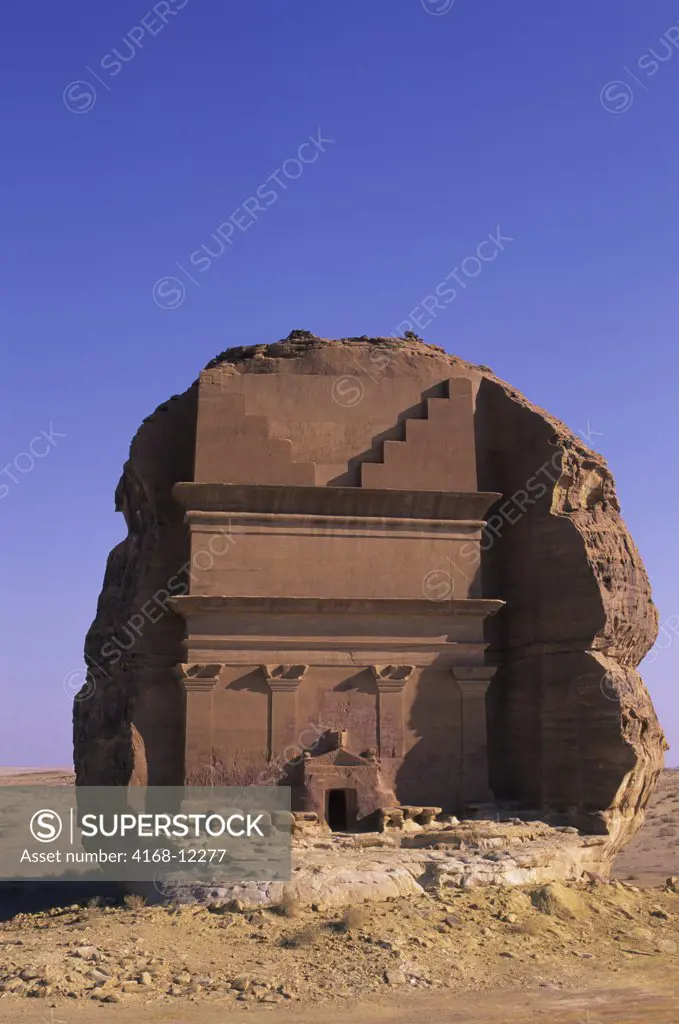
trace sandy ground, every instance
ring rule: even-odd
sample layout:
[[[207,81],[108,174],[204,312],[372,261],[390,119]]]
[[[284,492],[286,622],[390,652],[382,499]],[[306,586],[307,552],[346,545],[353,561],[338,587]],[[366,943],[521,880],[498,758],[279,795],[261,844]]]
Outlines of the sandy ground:
[[[114,1024],[220,1024],[228,1013],[247,1012],[248,1020],[326,1024],[329,1014],[345,1016],[356,1024],[410,1024],[424,1014],[432,1024],[619,1024],[679,1024],[679,887],[663,884],[670,875],[679,875],[679,770],[665,772],[642,829],[616,863],[613,883],[454,890],[347,910],[303,909],[291,904],[272,910],[242,913],[227,908],[148,908],[130,899],[126,907],[74,906],[40,914],[20,915],[0,924],[0,1014],[0,1023],[59,1024],[109,1020]],[[67,772],[41,772],[41,781],[66,782]],[[13,783],[27,783],[24,772]]]
[[[659,885],[670,875],[679,875],[679,768],[664,771],[647,810],[645,824],[624,850],[614,865],[613,874],[620,879],[633,881],[635,885],[647,886]]]
[[[304,1008],[292,1007],[249,1011],[246,1019],[253,1024],[327,1024],[330,1017],[355,1024],[412,1024],[420,1019],[429,1024],[677,1024],[679,1003],[676,997],[676,984],[654,971],[644,970],[636,981],[629,979],[616,981],[616,989],[593,987],[581,992],[545,991],[522,993],[518,999],[493,992],[477,994],[467,1000],[451,993],[407,994],[386,1000],[378,998],[365,1002],[348,1001],[330,1008]],[[44,1008],[26,1001],[11,1008],[0,1003],[0,1021],[21,1024],[87,1024],[108,1020],[115,1024],[224,1024],[226,1016],[223,1008],[207,1008],[203,1005],[186,1005],[179,1009],[158,1008],[102,1007],[71,1006],[61,1009]]]
[[[74,785],[74,775],[73,770],[68,768],[46,769],[36,769],[26,768],[20,769],[9,767],[0,767],[0,785],[29,785],[33,786],[46,785]]]
[[[77,1022],[104,1019],[121,1024],[223,1022],[226,1013],[248,1012],[248,1019],[318,1023],[337,1013],[366,1024],[391,1021],[409,1024],[425,1011],[433,1022],[566,1022],[643,1021],[647,1024],[675,1024],[679,1019],[679,892],[668,888],[643,890],[618,883],[459,891],[332,913],[290,907],[249,913],[214,912],[206,908],[69,908],[45,914],[18,916],[1,929],[0,1021]]]
[[[439,1014],[433,1020],[530,1020],[526,1008],[534,1001],[534,1020],[567,1020],[679,1021],[679,890],[668,887],[644,890],[618,882],[448,891],[345,910],[303,909],[293,905],[246,913],[215,907],[149,908],[130,898],[124,907],[73,906],[40,914],[18,915],[0,928],[0,1021],[87,1021],[94,1015],[121,1022],[222,1020],[226,1011],[273,1014],[274,1020],[314,1021],[352,1007],[351,1019],[411,1021],[424,1004]],[[619,1016],[604,1017],[614,996],[618,1000]],[[636,1000],[641,1017],[629,1016]]]

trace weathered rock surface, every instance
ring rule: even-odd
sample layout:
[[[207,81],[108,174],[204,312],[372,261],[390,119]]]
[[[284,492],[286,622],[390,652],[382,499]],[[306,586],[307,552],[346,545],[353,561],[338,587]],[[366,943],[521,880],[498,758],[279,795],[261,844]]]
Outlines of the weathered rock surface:
[[[500,591],[507,606],[489,626],[493,656],[501,663],[489,694],[491,785],[497,797],[532,802],[539,806],[571,811],[571,822],[586,831],[607,832],[620,843],[641,824],[639,816],[662,769],[665,741],[648,694],[636,669],[657,635],[657,615],[643,563],[622,518],[612,476],[603,457],[589,449],[568,428],[496,378],[484,374],[476,409],[487,459],[481,459],[480,486],[492,485],[510,500],[498,506],[507,513],[487,554],[489,588]],[[511,507],[523,502],[525,491],[538,499],[510,526]]]
[[[584,445],[573,432],[488,371],[419,341],[387,338],[328,341],[297,332],[279,345],[227,350],[212,362],[234,373],[325,375],[346,380],[362,402],[378,404],[395,377],[416,380],[422,393],[452,375],[468,377],[474,388],[478,489],[503,493],[484,530],[482,573],[484,594],[504,600],[507,606],[487,623],[490,659],[500,666],[488,692],[490,785],[497,800],[550,813],[585,831],[608,834],[612,853],[640,825],[644,808],[662,766],[664,738],[637,667],[657,636],[657,617],[642,561],[621,517],[613,480],[603,458]],[[110,554],[96,616],[85,643],[91,680],[74,705],[75,760],[78,784],[183,783],[183,693],[172,681],[171,668],[181,661],[182,623],[168,607],[169,597],[185,593],[191,565],[181,509],[171,496],[173,484],[193,479],[197,390],[195,385],[154,412],[137,431],[116,494],[116,507],[125,514],[129,535]],[[344,479],[329,481],[336,486],[353,486],[351,464]]]
[[[436,825],[411,832],[376,835],[337,835],[293,840],[293,879],[289,882],[251,882],[215,887],[174,884],[170,881],[138,887],[149,902],[163,901],[210,904],[216,902],[241,909],[277,905],[287,897],[301,906],[319,905],[333,907],[399,899],[428,892],[439,892],[483,886],[525,885],[557,881],[576,881],[609,869],[609,842],[606,836],[581,836],[574,827],[553,828],[542,822],[520,823],[469,821],[455,825]]]

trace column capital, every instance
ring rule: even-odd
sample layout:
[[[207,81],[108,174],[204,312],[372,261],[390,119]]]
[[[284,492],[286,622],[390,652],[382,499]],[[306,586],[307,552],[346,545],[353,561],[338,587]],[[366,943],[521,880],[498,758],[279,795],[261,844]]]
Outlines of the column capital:
[[[397,692],[403,690],[406,683],[413,673],[415,666],[411,665],[371,665],[371,670],[376,681],[378,691],[383,692]]]
[[[189,663],[182,663],[174,666],[173,672],[186,691],[211,691],[217,684],[223,666],[219,664]]]
[[[296,691],[301,680],[308,670],[309,665],[263,665],[261,668],[271,692],[291,692]]]
[[[490,682],[497,671],[497,667],[490,665],[458,665],[451,668],[451,672],[461,690],[471,693],[475,691],[480,694],[486,691]]]

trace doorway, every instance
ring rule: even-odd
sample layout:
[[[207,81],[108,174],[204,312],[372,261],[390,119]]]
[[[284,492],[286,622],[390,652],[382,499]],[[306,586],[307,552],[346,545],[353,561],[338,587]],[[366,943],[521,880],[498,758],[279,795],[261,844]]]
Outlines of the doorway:
[[[326,791],[326,811],[325,815],[326,821],[331,830],[335,832],[346,832],[355,827],[356,809],[356,790],[340,789],[331,789]]]

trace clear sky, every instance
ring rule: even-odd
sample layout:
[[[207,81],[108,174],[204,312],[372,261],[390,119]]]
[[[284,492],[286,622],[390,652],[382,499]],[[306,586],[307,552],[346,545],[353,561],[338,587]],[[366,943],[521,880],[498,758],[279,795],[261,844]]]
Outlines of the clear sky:
[[[113,512],[113,492],[135,428],[163,400],[186,387],[214,354],[229,346],[275,341],[297,327],[326,336],[390,334],[414,311],[425,339],[493,370],[565,421],[605,455],[616,477],[624,514],[650,572],[665,632],[645,674],[671,743],[670,764],[679,763],[679,722],[675,682],[679,665],[677,345],[679,11],[674,0],[550,0],[187,0],[94,2],[36,0],[4,7],[0,65],[3,142],[0,166],[2,229],[2,364],[0,420],[3,688],[0,765],[44,765],[69,763],[71,698],[81,679],[83,638],[95,611],[107,552],[124,535],[124,520]],[[428,315],[419,303],[496,229],[513,240],[478,275],[473,260],[454,301]],[[210,239],[221,225],[225,243]]]

